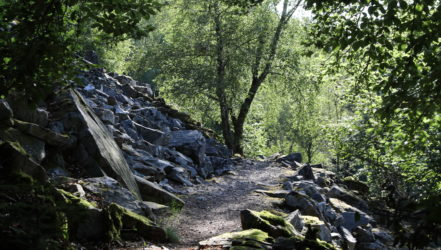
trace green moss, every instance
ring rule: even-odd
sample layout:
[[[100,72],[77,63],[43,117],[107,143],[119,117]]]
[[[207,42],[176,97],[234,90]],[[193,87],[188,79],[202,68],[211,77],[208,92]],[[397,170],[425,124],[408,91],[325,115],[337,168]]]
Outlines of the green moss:
[[[106,231],[106,236],[109,241],[119,240],[120,238],[122,227],[123,229],[122,217],[124,213],[124,209],[116,204],[112,203],[105,209]]]
[[[315,216],[311,216],[305,215],[306,216],[302,216],[300,217],[304,220],[304,224],[316,225],[320,225],[325,223],[319,219],[319,218]]]
[[[11,249],[66,249],[69,244],[68,223],[66,214],[59,207],[54,196],[54,189],[50,184],[37,182],[31,177],[21,172],[16,172],[0,176],[0,215],[0,232],[2,232],[2,245],[7,246]]]
[[[258,212],[252,211],[253,214],[267,221],[269,224],[274,225],[287,226],[288,224],[287,222],[282,216],[276,215],[268,211],[264,210],[260,212]]]
[[[96,208],[96,205],[95,205],[84,199],[82,199],[62,189],[56,189],[62,196],[64,198],[64,202],[66,202],[66,204],[74,205],[89,209],[90,208]]]
[[[268,233],[258,229],[249,229],[243,231],[230,233],[224,234],[227,237],[225,238],[238,239],[252,239],[258,241],[262,241],[262,242],[266,241],[270,238],[268,234]]]
[[[126,239],[133,240],[137,237],[141,237],[152,240],[159,241],[167,241],[167,235],[165,230],[155,225],[151,220],[144,216],[139,215],[120,206],[114,203],[113,203],[106,207],[105,210],[106,223],[107,227],[106,233],[108,240]]]
[[[249,229],[243,231],[226,233],[212,238],[207,241],[213,242],[217,242],[217,241],[221,242],[225,240],[232,242],[232,247],[229,249],[255,249],[261,248],[261,245],[267,242],[272,242],[273,240],[267,233],[261,230],[257,229]]]
[[[253,215],[261,219],[264,223],[268,225],[269,227],[274,226],[276,227],[278,231],[284,231],[285,236],[293,235],[295,234],[294,230],[291,224],[283,217],[279,215],[276,215],[268,211],[264,210],[259,212],[250,210],[252,215]]]

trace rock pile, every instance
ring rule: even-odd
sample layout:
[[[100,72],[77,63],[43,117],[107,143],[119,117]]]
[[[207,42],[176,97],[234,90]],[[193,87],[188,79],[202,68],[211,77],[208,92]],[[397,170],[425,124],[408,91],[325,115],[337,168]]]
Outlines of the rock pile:
[[[62,89],[46,103],[36,109],[27,107],[19,98],[0,99],[0,171],[5,174],[21,172],[44,182],[50,181],[54,185],[58,204],[78,203],[79,209],[86,215],[71,223],[76,225],[70,229],[74,238],[84,240],[96,240],[112,235],[117,238],[125,229],[134,229],[140,237],[161,241],[166,239],[165,231],[154,224],[155,219],[166,212],[168,208],[181,208],[185,203],[175,195],[180,192],[169,183],[190,186],[214,175],[219,175],[231,170],[233,166],[230,150],[209,136],[211,132],[198,126],[188,115],[177,111],[165,104],[164,100],[155,97],[150,85],[137,82],[129,77],[112,73],[107,74],[103,69],[94,69],[80,75],[85,87]]]
[[[280,205],[284,212],[270,211],[259,211],[245,210],[241,212],[242,228],[246,231],[224,234],[199,243],[203,247],[209,246],[238,247],[250,247],[268,249],[303,249],[307,246],[311,249],[360,249],[364,250],[387,249],[393,244],[393,238],[386,230],[379,227],[369,210],[367,202],[362,198],[367,186],[363,183],[352,178],[345,178],[341,184],[336,183],[335,174],[322,168],[318,165],[314,167],[308,164],[301,164],[297,162],[279,158],[277,162],[297,168],[296,175],[290,177],[285,183],[281,184],[282,190],[257,190],[257,192],[273,197],[280,197],[283,201]]]

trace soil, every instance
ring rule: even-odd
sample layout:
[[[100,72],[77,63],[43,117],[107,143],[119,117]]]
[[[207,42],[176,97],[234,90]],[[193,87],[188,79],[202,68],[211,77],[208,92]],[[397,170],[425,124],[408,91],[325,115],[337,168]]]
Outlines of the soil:
[[[285,178],[294,174],[294,170],[265,162],[245,160],[239,160],[234,171],[228,174],[208,180],[203,184],[196,185],[189,187],[180,187],[186,194],[182,197],[186,203],[184,207],[179,213],[169,217],[166,221],[167,226],[175,231],[179,238],[179,243],[167,245],[166,247],[170,249],[197,249],[198,242],[225,233],[241,230],[240,215],[240,211],[246,209],[258,210],[269,209],[274,209],[273,203],[281,202],[278,198],[273,198],[254,192],[257,189],[274,189],[280,186]]]

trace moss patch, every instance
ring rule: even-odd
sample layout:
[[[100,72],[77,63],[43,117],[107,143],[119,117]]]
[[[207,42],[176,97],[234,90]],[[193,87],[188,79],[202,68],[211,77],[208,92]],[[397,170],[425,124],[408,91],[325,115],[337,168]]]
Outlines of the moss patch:
[[[151,220],[146,217],[139,215],[124,208],[112,202],[104,211],[107,222],[107,237],[111,240],[116,240],[121,238],[128,240],[135,240],[140,237],[150,240],[163,242],[167,241],[167,235],[165,230],[155,225]]]
[[[249,210],[242,210],[241,213],[241,221],[243,229],[253,229],[251,228],[259,229],[268,233],[270,236],[275,237],[282,236],[289,237],[295,234],[295,231],[292,225],[282,216],[273,214],[273,213],[264,210],[260,212]]]
[[[261,230],[257,229],[249,229],[243,231],[226,233],[212,238],[208,240],[201,242],[200,245],[205,246],[213,246],[232,247],[229,249],[248,249],[261,248],[263,244],[267,244],[267,242],[273,242],[273,238],[272,238],[265,232]]]
[[[7,246],[11,249],[65,249],[69,247],[68,223],[66,214],[60,209],[53,196],[54,188],[47,183],[41,183],[37,182],[28,175],[20,172],[0,176],[0,240],[3,246]]]

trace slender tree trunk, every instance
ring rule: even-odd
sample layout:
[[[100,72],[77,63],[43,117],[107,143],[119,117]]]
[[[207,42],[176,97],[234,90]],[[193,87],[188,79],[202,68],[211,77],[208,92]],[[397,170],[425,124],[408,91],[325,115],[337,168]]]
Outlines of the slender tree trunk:
[[[219,11],[219,7],[218,3],[214,3],[213,7],[214,13],[214,18],[216,41],[216,64],[217,62],[216,71],[216,95],[218,99],[221,117],[221,124],[224,141],[228,148],[234,151],[234,143],[233,136],[230,123],[230,108],[228,104],[225,91],[225,87],[226,61],[224,53],[225,46],[224,41],[223,34],[221,17]]]
[[[291,9],[288,10],[289,0],[283,0],[283,9],[276,29],[271,41],[268,56],[264,63],[263,69],[259,73],[262,62],[262,54],[264,43],[262,35],[259,41],[259,45],[256,51],[256,57],[255,62],[252,67],[252,82],[247,95],[240,108],[237,118],[232,117],[234,129],[234,142],[233,151],[239,154],[243,154],[243,146],[242,144],[243,140],[244,124],[250,109],[252,103],[261,85],[266,79],[271,70],[276,54],[278,45],[282,32],[297,8],[302,1],[298,0],[296,3]]]

